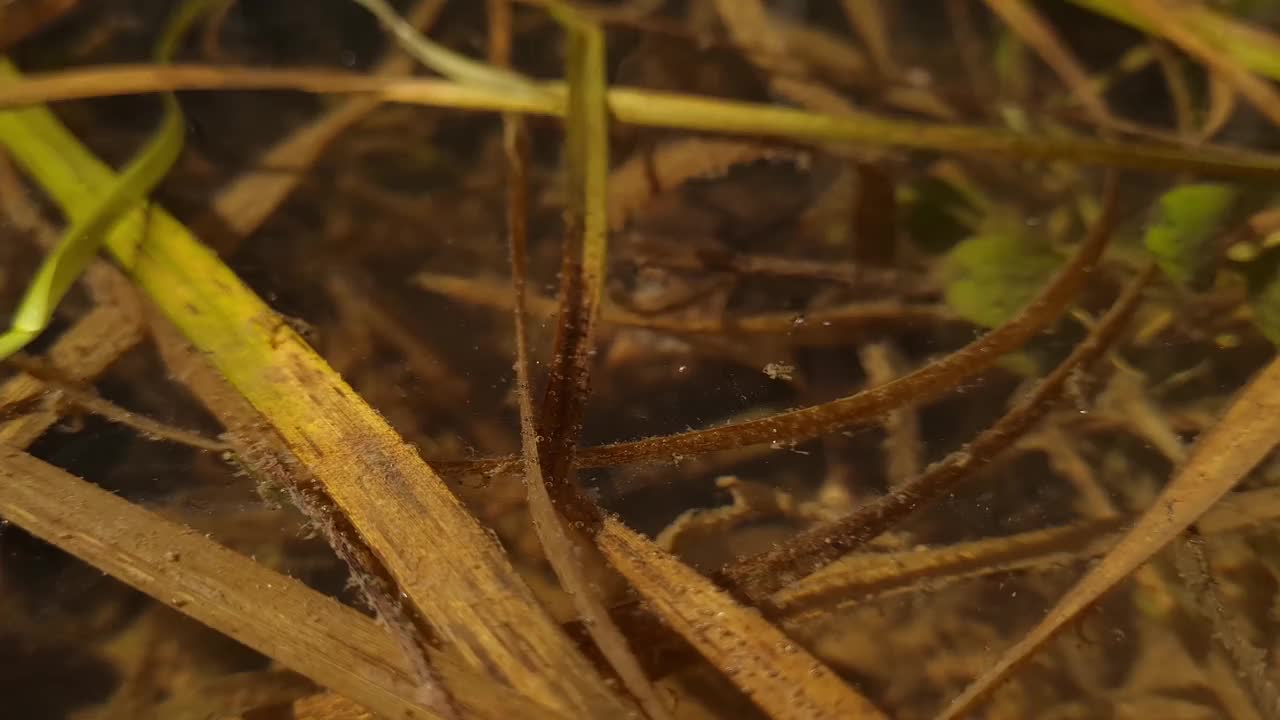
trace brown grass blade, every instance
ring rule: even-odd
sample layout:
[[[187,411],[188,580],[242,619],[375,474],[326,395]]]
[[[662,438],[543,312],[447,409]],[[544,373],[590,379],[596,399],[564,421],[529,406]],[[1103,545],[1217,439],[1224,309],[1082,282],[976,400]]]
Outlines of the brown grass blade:
[[[1119,514],[1085,520],[1073,524],[938,547],[898,552],[867,552],[850,555],[769,596],[766,603],[770,616],[788,623],[827,619],[833,609],[863,604],[867,601],[906,592],[927,592],[966,579],[1044,567],[1051,568],[1104,555],[1136,517]],[[1280,489],[1268,488],[1231,494],[1205,514],[1196,526],[1208,535],[1234,532],[1280,520]]]
[[[285,495],[322,530],[340,558],[349,565],[353,581],[385,630],[396,642],[416,681],[439,688],[438,705],[457,716],[457,706],[433,662],[434,638],[411,606],[403,601],[402,594],[381,560],[352,533],[343,527],[340,511],[325,502],[323,495],[310,491],[315,482],[280,439],[279,435],[254,407],[231,387],[217,370],[187,342],[174,326],[152,309],[147,314],[152,336],[159,354],[171,376],[183,384],[225,428],[223,436],[232,447],[236,465],[250,475],[259,488]]]
[[[241,175],[218,193],[213,202],[213,209],[221,222],[240,240],[252,234],[293,192],[307,175],[303,170],[312,166],[333,141],[370,114],[382,103],[377,97],[352,97],[301,127],[267,150],[258,160],[259,165],[269,168],[286,167],[299,169],[292,173],[251,170]],[[420,0],[405,18],[413,27],[424,30],[432,25],[444,8],[445,0]],[[413,60],[394,46],[373,71],[376,75],[393,76],[409,74],[414,66]],[[219,248],[226,253],[229,248]]]
[[[741,423],[648,439],[584,449],[578,454],[581,466],[605,466],[676,457],[765,443],[789,444],[817,437],[826,433],[874,421],[882,414],[908,403],[919,403],[943,395],[965,379],[990,366],[1001,354],[1014,350],[1048,326],[1063,313],[1086,282],[1090,272],[1106,244],[1116,214],[1115,182],[1109,179],[1106,206],[1089,235],[1070,262],[1031,304],[1012,320],[951,355],[896,380],[835,401]]]
[[[871,600],[898,593],[924,590],[933,591],[948,584],[972,578],[1081,561],[1104,554],[1128,518],[1117,516],[1006,536],[900,552],[868,552],[851,555],[769,596],[768,605],[771,617],[781,618],[788,623],[822,619],[838,608],[866,603]]]
[[[778,95],[804,108],[837,116],[859,117],[864,114],[841,94],[821,83],[806,77],[806,70],[788,46],[788,39],[781,25],[774,21],[762,0],[714,0],[716,11],[736,45],[742,49],[750,61],[767,74],[770,89]],[[864,159],[875,154],[868,148],[831,148],[830,151],[850,154]]]
[[[1193,17],[1179,9],[1176,3],[1167,3],[1160,0],[1124,0],[1118,4],[1128,5],[1130,11],[1142,21],[1149,24],[1152,32],[1164,38],[1183,51],[1202,62],[1249,101],[1254,107],[1274,124],[1280,127],[1280,95],[1273,86],[1204,39],[1185,25]]]
[[[0,447],[0,515],[14,524],[183,613],[390,718],[440,718],[414,698],[417,693],[415,672],[390,636],[370,618],[215,543],[201,534],[169,521],[18,450]],[[503,720],[514,717],[565,718],[490,680],[451,655],[437,652],[433,660],[467,717]]]
[[[23,374],[42,383],[46,389],[58,393],[60,401],[110,422],[129,428],[145,439],[185,445],[194,449],[216,453],[226,452],[231,449],[225,442],[205,436],[198,432],[170,425],[141,414],[131,411],[104,398],[91,388],[87,388],[64,376],[52,366],[19,352],[5,359],[5,363],[21,370]]]
[[[940,720],[951,720],[968,714],[992,691],[1068,623],[1127,575],[1147,561],[1196,520],[1256,466],[1280,440],[1280,357],[1258,372],[1227,409],[1219,422],[1198,441],[1187,461],[1144,514],[1118,544],[1071,589],[1035,628],[1004,653],[997,664],[977,679],[940,714]]]
[[[595,541],[608,560],[631,582],[653,612],[692,645],[774,720],[888,720],[878,708],[843,682],[831,670],[762,617],[758,611],[738,604],[731,596],[673,556],[613,518],[606,519]]]
[[[609,228],[615,231],[622,229],[635,214],[661,193],[667,192],[692,179],[722,176],[736,165],[766,160],[792,160],[804,157],[794,150],[755,142],[712,138],[678,139],[659,146],[651,152],[639,151],[610,173],[608,184]]]
[[[772,74],[795,77],[802,75],[802,70],[789,53],[783,32],[773,24],[763,3],[759,0],[714,0],[715,9],[735,45],[745,52],[752,63]]]
[[[1101,127],[1115,127],[1122,125],[1112,115],[1085,68],[1078,62],[1047,21],[1043,19],[1030,3],[1019,0],[985,0],[987,6],[1027,44],[1039,54],[1041,58],[1064,82],[1077,100]]]
[[[1238,94],[1231,86],[1216,76],[1212,76],[1209,80],[1207,107],[1203,123],[1196,136],[1199,142],[1208,142],[1226,127],[1228,122],[1234,114],[1237,103]]]
[[[952,453],[900,488],[839,520],[809,529],[784,544],[755,557],[738,562],[726,569],[726,576],[733,587],[743,587],[754,596],[770,593],[797,579],[813,572],[882,533],[895,522],[930,500],[935,499],[1008,447],[1047,412],[1070,378],[1109,347],[1139,304],[1143,288],[1154,274],[1154,267],[1147,267],[1126,289],[1085,340],[1032,391],[991,427],[962,449]]]
[[[566,591],[571,595],[575,607],[593,640],[632,694],[640,701],[648,716],[655,719],[670,717],[665,705],[659,700],[648,678],[625,638],[613,621],[586,571],[582,541],[574,537],[557,511],[543,474],[529,378],[529,343],[523,303],[526,270],[522,245],[514,240],[516,233],[512,232],[513,281],[516,286],[516,304],[517,394],[521,423],[521,442],[524,465],[524,479],[531,518],[546,557]],[[509,125],[505,132],[508,143],[516,142],[519,132]]]
[[[881,0],[842,0],[841,7],[850,25],[864,44],[877,70],[883,75],[890,77],[897,75],[897,70],[891,49],[889,21]]]
[[[566,525],[556,507],[544,476],[538,430],[532,397],[529,342],[525,304],[527,277],[527,193],[528,139],[523,117],[508,114],[503,117],[503,139],[507,165],[506,190],[507,226],[515,303],[514,314],[517,398],[521,427],[521,443],[526,495],[534,527],[548,561],[571,599],[591,638],[651,719],[656,720],[671,718],[666,706],[658,697],[643,668],[605,606],[597,585],[592,582],[587,570],[590,546]],[[509,48],[510,18],[506,0],[490,2],[491,35],[501,38],[494,46]],[[578,38],[576,56],[571,51],[569,63],[602,63],[602,44],[599,38]],[[570,27],[570,33],[599,33],[599,29]],[[603,106],[594,123],[603,124]],[[587,130],[579,125],[577,132]]]

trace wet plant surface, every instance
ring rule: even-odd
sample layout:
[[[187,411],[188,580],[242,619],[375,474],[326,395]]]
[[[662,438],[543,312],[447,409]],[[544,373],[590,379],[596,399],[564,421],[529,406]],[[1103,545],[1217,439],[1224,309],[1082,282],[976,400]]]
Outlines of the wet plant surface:
[[[112,168],[124,167],[157,131],[158,91],[178,88],[186,141],[148,207],[123,218],[143,262],[111,245],[58,306],[47,330],[2,365],[0,426],[0,705],[19,718],[360,718],[360,710],[417,717],[717,717],[1270,718],[1277,714],[1277,464],[1280,221],[1276,214],[1280,5],[1268,2],[821,2],[397,3],[394,10],[433,41],[479,63],[409,99],[341,87],[350,78],[428,77],[359,1],[215,3],[140,93],[121,72],[56,93],[54,72],[152,61],[171,3],[20,0],[0,7],[0,47],[26,77],[0,79],[0,116],[45,100],[72,134]],[[58,170],[50,119],[0,126],[0,308],[16,308],[75,203]],[[991,687],[973,686],[1090,571],[1036,642]],[[297,70],[270,90],[252,87],[252,72]],[[187,253],[182,227],[217,256]],[[182,80],[199,63],[215,79]]]

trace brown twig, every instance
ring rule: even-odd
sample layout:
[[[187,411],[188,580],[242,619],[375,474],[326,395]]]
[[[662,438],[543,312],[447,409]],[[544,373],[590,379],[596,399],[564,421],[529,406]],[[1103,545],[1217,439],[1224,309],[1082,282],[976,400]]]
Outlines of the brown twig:
[[[1275,125],[1280,125],[1280,94],[1267,82],[1207,42],[1198,34],[1188,29],[1175,5],[1156,0],[1125,0],[1130,10],[1139,18],[1150,25],[1155,32],[1183,51],[1202,62],[1250,102],[1255,108]]]

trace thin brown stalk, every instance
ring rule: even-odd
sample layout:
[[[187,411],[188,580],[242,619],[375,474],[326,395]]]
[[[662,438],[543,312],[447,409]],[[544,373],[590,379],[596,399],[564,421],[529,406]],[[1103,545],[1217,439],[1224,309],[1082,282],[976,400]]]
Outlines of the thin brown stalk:
[[[726,569],[725,576],[731,587],[742,588],[753,595],[767,594],[826,565],[880,534],[895,522],[923,504],[947,491],[1011,444],[1050,408],[1051,403],[1074,373],[1109,347],[1137,305],[1143,288],[1154,272],[1148,268],[1135,279],[1084,341],[1030,393],[1022,399],[994,425],[964,448],[951,454],[903,487],[838,521],[810,529],[783,545],[754,557],[738,562]]]
[[[125,310],[117,306],[99,306],[81,318],[57,340],[47,354],[49,364],[65,378],[78,382],[88,382],[100,375],[120,357],[139,342],[142,336],[141,312],[135,307]],[[45,407],[0,423],[0,443],[13,447],[27,447],[59,421],[60,415],[54,408]],[[7,407],[33,401],[47,391],[46,385],[29,375],[21,374],[0,384],[0,406]]]
[[[1055,568],[1100,556],[1109,550],[1120,533],[1136,517],[1117,513],[1063,526],[933,548],[888,553],[872,552],[850,555],[812,575],[769,596],[763,603],[771,616],[789,624],[829,618],[829,611],[900,593],[931,591],[950,583],[1000,573],[1040,568]],[[1268,488],[1231,494],[1207,513],[1197,525],[1208,534],[1232,533],[1280,520],[1280,489]]]
[[[733,317],[693,317],[638,314],[606,302],[601,309],[601,324],[639,328],[684,335],[779,335],[797,344],[818,346],[847,343],[850,331],[882,329],[901,330],[907,327],[931,326],[962,321],[943,305],[889,301],[867,301],[844,304],[800,314],[793,312],[767,312]],[[495,280],[450,276],[422,272],[412,278],[419,287],[466,303],[510,312],[513,302],[509,287]],[[527,306],[534,315],[541,318],[553,318],[557,310],[557,302],[541,295],[530,295]]]
[[[940,547],[890,553],[869,553],[849,556],[800,581],[769,596],[767,606],[772,616],[787,622],[802,622],[827,616],[833,610],[893,594],[937,588],[947,583],[994,574],[1070,563],[1103,554],[1128,517],[1116,516],[1003,537],[991,538]]]
[[[514,307],[517,401],[519,408],[526,494],[535,530],[548,561],[571,598],[591,637],[630,692],[653,720],[663,720],[671,717],[667,707],[659,698],[625,637],[614,622],[587,570],[588,547],[582,537],[569,529],[557,508],[545,477],[531,387],[530,352],[525,303],[527,276],[528,139],[524,119],[508,113],[503,118],[503,142],[506,160],[506,219],[515,303]],[[490,13],[491,56],[501,68],[507,65],[510,43],[510,8],[507,0],[491,0],[488,5]]]
[[[790,493],[762,483],[741,480],[735,476],[722,476],[716,480],[716,487],[731,494],[731,502],[727,505],[709,509],[699,508],[685,511],[663,529],[655,538],[654,542],[666,552],[675,552],[678,545],[695,543],[700,538],[719,536],[724,537],[735,527],[745,523],[770,518],[779,518],[789,520],[820,520],[829,518],[830,514],[815,503],[799,503]]]
[[[1030,3],[1019,0],[985,0],[987,6],[1027,44],[1035,50],[1049,67],[1060,77],[1094,121],[1104,128],[1123,126],[1111,113],[1088,73],[1058,36],[1050,24],[1043,19]]]
[[[637,264],[681,270],[693,270],[826,281],[848,286],[898,294],[909,294],[913,297],[926,297],[937,292],[929,277],[902,269],[828,260],[816,260],[776,255],[744,253],[726,249],[697,247],[673,238],[662,238],[645,235],[628,243],[628,247],[634,254],[632,261]]]
[[[133,429],[145,438],[166,441],[210,452],[224,452],[232,448],[225,442],[209,438],[197,432],[172,426],[126,409],[101,397],[96,393],[62,377],[57,371],[20,353],[6,359],[7,363],[19,368],[27,375],[41,382],[46,388],[57,391],[63,400],[71,405],[116,424]]]
[[[1234,114],[1237,106],[1238,94],[1231,86],[1216,76],[1209,78],[1207,92],[1208,98],[1205,102],[1207,109],[1202,126],[1195,136],[1199,142],[1208,142],[1225,128],[1227,124]]]
[[[609,148],[603,31],[565,8],[553,6],[553,12],[570,33],[566,74],[569,84],[565,152],[568,171],[569,202],[565,211],[559,288],[557,302],[557,332],[537,424],[538,449],[543,479],[561,514],[578,528],[591,528],[600,523],[600,509],[579,490],[574,479],[575,457],[587,400],[590,394],[596,335],[604,293],[609,226],[608,187]]]
[[[1072,260],[1045,290],[1015,318],[953,354],[894,381],[835,401],[742,423],[631,442],[585,449],[579,453],[581,466],[604,466],[672,458],[763,443],[785,446],[872,421],[884,413],[910,403],[923,403],[940,396],[993,364],[1000,355],[1015,350],[1059,318],[1086,282],[1108,239],[1116,213],[1115,182],[1109,180],[1104,210]]]
[[[1174,119],[1174,126],[1179,135],[1186,137],[1194,132],[1195,116],[1195,107],[1184,58],[1178,55],[1168,43],[1153,37],[1148,44],[1152,55],[1161,71],[1165,86],[1170,96],[1170,104]],[[1210,74],[1212,79],[1221,85],[1221,80],[1215,75]]]
[[[896,488],[919,474],[922,468],[922,446],[918,415],[913,407],[905,406],[885,414],[882,424],[885,432],[883,447],[885,459],[885,470],[890,488]],[[902,363],[896,350],[888,342],[866,344],[858,353],[869,384],[873,386],[889,383],[901,375]]]
[[[879,73],[887,77],[894,77],[898,74],[891,49],[889,19],[881,0],[842,0],[841,5],[848,22],[865,46]]]

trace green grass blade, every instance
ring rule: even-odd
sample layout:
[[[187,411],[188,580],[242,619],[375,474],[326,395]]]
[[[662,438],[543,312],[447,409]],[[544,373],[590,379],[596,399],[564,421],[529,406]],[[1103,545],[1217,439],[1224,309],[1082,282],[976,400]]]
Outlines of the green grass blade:
[[[168,172],[179,155],[184,143],[184,121],[175,96],[171,92],[162,95],[164,108],[160,126],[151,139],[102,195],[89,201],[83,213],[75,215],[55,248],[44,260],[29,285],[14,315],[11,329],[0,336],[0,359],[7,357],[28,344],[47,326],[57,305],[96,254],[108,232],[122,215],[144,199]],[[156,51],[157,62],[167,63],[181,37],[210,4],[207,0],[194,0],[183,5],[170,21]],[[11,80],[17,77],[16,69],[6,61],[0,61],[0,78]],[[15,111],[0,113],[0,123],[12,123],[18,121]],[[41,136],[51,138],[51,125],[40,123]]]
[[[394,37],[404,51],[428,68],[447,78],[464,85],[479,87],[523,96],[545,95],[545,90],[536,83],[516,73],[468,58],[430,40],[407,22],[385,0],[353,0],[378,19]]]

